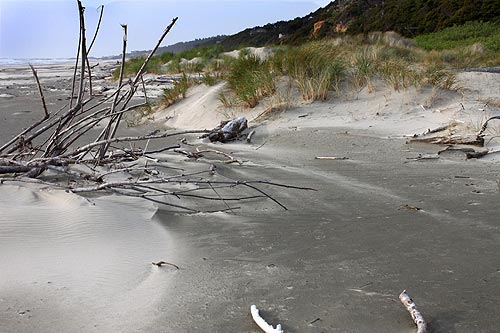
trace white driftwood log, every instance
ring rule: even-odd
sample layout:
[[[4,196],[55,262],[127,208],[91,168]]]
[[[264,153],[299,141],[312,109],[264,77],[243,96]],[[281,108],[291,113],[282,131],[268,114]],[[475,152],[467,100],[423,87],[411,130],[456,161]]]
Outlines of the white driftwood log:
[[[281,326],[282,325],[278,324],[275,329],[272,325],[270,325],[259,315],[259,311],[255,305],[251,305],[251,314],[253,319],[258,326],[266,333],[283,333],[283,331]]]
[[[417,308],[415,303],[414,302],[405,290],[399,295],[400,302],[401,301],[407,310],[410,314],[413,320],[417,326],[417,333],[427,333],[427,325],[422,315],[418,309]]]

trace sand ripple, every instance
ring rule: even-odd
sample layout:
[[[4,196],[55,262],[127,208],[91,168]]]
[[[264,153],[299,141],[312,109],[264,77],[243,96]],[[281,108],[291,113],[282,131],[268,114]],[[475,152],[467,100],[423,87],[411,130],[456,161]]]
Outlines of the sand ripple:
[[[103,308],[123,311],[118,304],[131,292],[137,300],[141,298],[145,283],[159,294],[166,288],[166,282],[150,276],[156,274],[150,262],[157,260],[175,260],[175,247],[172,239],[163,227],[151,220],[157,209],[149,203],[111,196],[88,200],[76,195],[57,190],[46,190],[36,187],[1,185],[0,190],[0,285],[0,300],[18,300],[21,293],[31,288],[36,288],[30,295],[41,293],[39,298],[58,303],[65,303],[68,311],[81,316],[83,311],[94,317],[106,312]],[[125,311],[136,312],[133,304],[128,304]],[[51,317],[50,308],[45,308],[47,317]],[[148,305],[154,303],[154,298],[148,297]],[[53,313],[54,319],[61,314]],[[85,321],[85,314],[81,320]]]

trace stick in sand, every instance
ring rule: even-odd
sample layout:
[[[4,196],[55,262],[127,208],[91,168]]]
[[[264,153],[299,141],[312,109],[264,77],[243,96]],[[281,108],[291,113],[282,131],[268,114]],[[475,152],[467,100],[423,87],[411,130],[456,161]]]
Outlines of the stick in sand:
[[[418,309],[417,308],[415,303],[414,302],[405,290],[399,295],[400,302],[401,301],[407,310],[410,314],[413,320],[417,326],[417,333],[427,333],[427,325],[422,315]]]
[[[283,333],[283,331],[281,326],[282,325],[278,324],[275,329],[272,325],[270,325],[259,315],[259,311],[256,307],[255,305],[251,305],[251,314],[253,319],[258,326],[266,333]]]

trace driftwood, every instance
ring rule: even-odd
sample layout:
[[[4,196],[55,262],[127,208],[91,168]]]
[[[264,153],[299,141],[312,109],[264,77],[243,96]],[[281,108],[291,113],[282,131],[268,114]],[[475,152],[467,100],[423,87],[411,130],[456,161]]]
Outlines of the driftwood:
[[[466,157],[468,159],[476,158],[480,158],[490,153],[488,149],[486,148],[469,147],[465,146],[459,146],[451,145],[453,146],[449,146],[444,149],[439,151],[437,154],[440,155],[444,153],[455,152],[459,152],[463,153]]]
[[[441,126],[435,129],[431,130],[430,129],[421,135],[416,134],[408,141],[411,142],[430,143],[431,144],[450,145],[445,149],[437,154],[450,151],[461,151],[465,153],[467,159],[483,157],[491,152],[486,149],[477,149],[469,147],[461,147],[464,145],[480,147],[484,147],[485,143],[484,136],[490,122],[494,120],[500,120],[500,116],[494,116],[487,119],[476,134],[458,134],[452,131],[447,135],[438,135],[428,136],[430,135],[443,132],[451,129],[457,125],[456,121],[447,125]]]
[[[245,117],[239,117],[229,121],[223,121],[215,128],[211,130],[208,134],[201,137],[202,138],[208,137],[211,142],[216,142],[216,141],[224,143],[239,138],[242,134],[248,127],[247,120]],[[248,136],[247,139],[248,142]]]
[[[422,315],[418,309],[417,309],[416,305],[405,290],[399,295],[399,298],[402,303],[410,314],[417,327],[417,333],[427,333],[427,325]]]
[[[160,267],[164,265],[168,265],[173,267],[177,269],[178,271],[180,268],[180,267],[172,263],[171,263],[164,261],[160,261],[158,262],[152,262],[152,266],[153,265]]]
[[[254,134],[255,134],[255,130],[251,130],[253,131],[250,131],[246,138],[246,142],[249,143],[251,143],[251,140]]]
[[[330,156],[318,156],[316,157],[315,158],[315,159],[322,160],[347,160],[350,158],[346,157],[342,157]]]
[[[467,135],[454,134],[447,136],[438,136],[418,138],[414,138],[410,139],[410,142],[415,142],[435,144],[440,144],[445,145],[452,144],[472,145],[481,147],[484,146],[484,138],[478,135],[473,134]]]
[[[283,331],[281,326],[282,325],[278,324],[275,329],[272,325],[269,324],[260,316],[259,311],[255,305],[251,305],[251,314],[253,319],[258,326],[266,333],[283,333]]]
[[[490,121],[495,120],[500,120],[500,116],[493,116],[486,120],[484,124],[482,126],[478,134],[476,135],[480,136],[484,136],[483,135],[487,128],[490,122]]]

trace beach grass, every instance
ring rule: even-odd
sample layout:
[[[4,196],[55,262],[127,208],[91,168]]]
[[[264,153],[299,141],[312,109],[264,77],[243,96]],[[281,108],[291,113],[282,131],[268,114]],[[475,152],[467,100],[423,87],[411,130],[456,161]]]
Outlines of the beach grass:
[[[239,101],[247,107],[251,108],[255,107],[262,98],[273,94],[276,90],[276,75],[271,70],[270,62],[262,60],[255,56],[242,54],[240,57],[233,62],[226,79],[229,87]]]
[[[228,88],[219,94],[219,100],[224,107],[242,106],[253,108],[264,98],[275,95],[277,79],[284,76],[290,78],[298,88],[304,101],[324,100],[345,93],[340,89],[349,89],[358,94],[367,87],[369,93],[374,90],[374,82],[383,82],[396,91],[413,87],[420,89],[428,85],[434,89],[458,90],[456,71],[458,69],[500,65],[500,26],[491,23],[477,22],[470,22],[464,25],[448,28],[436,33],[422,35],[410,40],[394,32],[373,32],[365,35],[345,36],[312,41],[298,46],[276,46],[268,59],[262,59],[247,49],[242,49],[238,58],[223,55],[221,46],[198,47],[178,54],[166,53],[153,57],[146,70],[151,73],[199,73],[201,79],[196,81],[211,86],[222,80],[228,81]],[[162,105],[171,105],[184,96],[187,89],[195,82],[185,76],[170,89],[166,89],[159,102]],[[126,62],[125,70],[127,75],[134,74],[140,67],[144,58],[135,58]]]
[[[182,76],[179,80],[175,81],[172,87],[164,89],[163,92],[159,98],[158,103],[159,106],[167,107],[174,104],[180,100],[184,99],[186,96],[187,90],[196,82],[191,79],[184,72]]]

